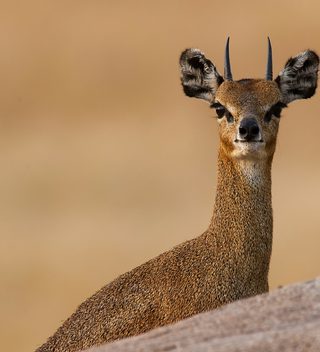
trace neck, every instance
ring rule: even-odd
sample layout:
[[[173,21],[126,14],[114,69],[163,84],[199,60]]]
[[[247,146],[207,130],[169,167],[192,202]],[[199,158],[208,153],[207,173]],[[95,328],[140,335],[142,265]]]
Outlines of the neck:
[[[229,158],[222,149],[219,150],[218,163],[218,180],[214,211],[209,229],[217,243],[227,244],[231,257],[235,258],[237,265],[251,266],[256,275],[263,278],[267,281],[272,242],[272,218],[271,195],[271,164],[272,160],[236,160]]]

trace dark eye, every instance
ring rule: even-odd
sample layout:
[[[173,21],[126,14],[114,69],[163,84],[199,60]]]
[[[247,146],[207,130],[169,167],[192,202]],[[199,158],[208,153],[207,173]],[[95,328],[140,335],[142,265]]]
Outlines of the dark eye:
[[[228,122],[231,123],[235,120],[234,119],[232,115],[224,106],[217,102],[216,103],[212,103],[210,107],[214,108],[216,111],[218,119],[222,118],[225,116]]]
[[[281,113],[283,108],[287,107],[287,105],[281,102],[277,102],[279,103],[274,104],[266,113],[264,118],[265,122],[270,122],[273,115],[274,116],[280,119]]]

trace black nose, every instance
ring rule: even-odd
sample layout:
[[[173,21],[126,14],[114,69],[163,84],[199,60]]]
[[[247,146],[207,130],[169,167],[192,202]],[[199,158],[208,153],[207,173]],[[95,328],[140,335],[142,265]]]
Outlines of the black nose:
[[[239,128],[239,134],[241,138],[247,141],[249,141],[256,138],[259,134],[260,130],[259,131],[259,127],[255,119],[253,118],[244,118],[241,122]]]

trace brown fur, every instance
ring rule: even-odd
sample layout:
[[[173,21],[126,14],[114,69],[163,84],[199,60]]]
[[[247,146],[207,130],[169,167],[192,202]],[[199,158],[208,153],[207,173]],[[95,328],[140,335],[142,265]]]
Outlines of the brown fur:
[[[267,110],[281,98],[281,92],[274,81],[254,80],[235,82],[224,82],[218,87],[212,100],[221,103],[233,114],[234,122],[229,124],[225,118],[219,119],[220,146],[218,156],[218,180],[215,204],[212,219],[208,230],[198,237],[177,246],[114,280],[80,305],[76,311],[38,351],[71,352],[145,332],[156,327],[175,322],[198,313],[216,308],[229,302],[268,291],[268,274],[272,243],[271,170],[271,165],[276,143],[279,119],[274,118],[268,124],[263,118]],[[256,151],[247,143],[240,147],[234,142],[240,122],[248,114],[256,116],[264,142]]]

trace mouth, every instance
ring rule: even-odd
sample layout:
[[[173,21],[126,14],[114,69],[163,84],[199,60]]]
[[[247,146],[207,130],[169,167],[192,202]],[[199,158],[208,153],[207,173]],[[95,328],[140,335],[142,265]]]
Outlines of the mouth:
[[[251,158],[254,157],[254,158],[259,157],[259,158],[263,156],[265,151],[265,141],[262,139],[257,140],[253,139],[249,140],[239,139],[236,138],[234,141],[234,156],[237,157]]]
[[[250,144],[253,143],[251,144],[258,143],[264,143],[264,141],[262,139],[258,140],[243,140],[235,139],[234,142],[237,143],[246,143]]]

